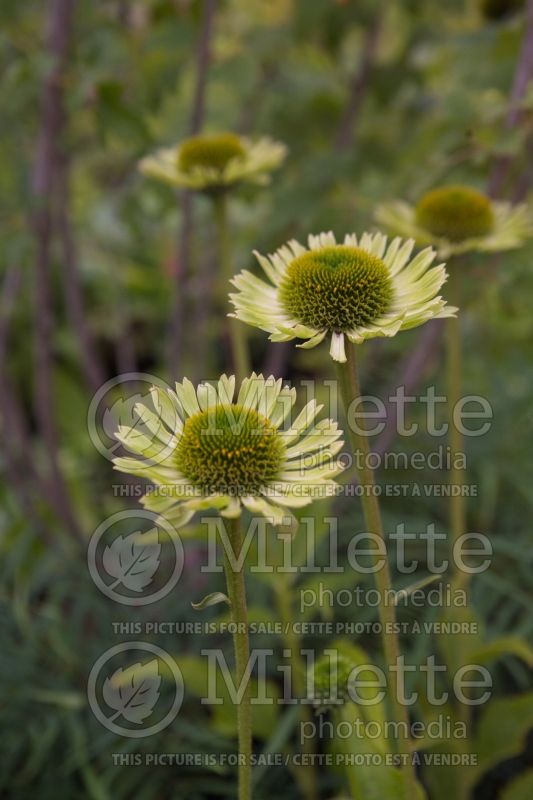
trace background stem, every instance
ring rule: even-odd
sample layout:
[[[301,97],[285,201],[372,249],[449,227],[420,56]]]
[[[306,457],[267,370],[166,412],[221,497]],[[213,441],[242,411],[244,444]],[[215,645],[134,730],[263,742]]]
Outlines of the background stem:
[[[449,318],[446,325],[447,387],[447,405],[449,416],[449,426],[448,441],[450,449],[451,465],[449,476],[450,488],[456,486],[462,488],[465,482],[465,470],[456,466],[456,461],[461,459],[464,453],[464,437],[454,421],[454,410],[462,395],[462,381],[463,363],[460,318]],[[450,493],[449,504],[450,550],[453,556],[453,546],[466,531],[466,509],[465,498],[461,492],[456,495]],[[451,304],[458,305],[458,281],[459,277],[457,274],[450,276],[448,293]],[[462,585],[464,576],[456,574],[457,581]]]
[[[374,573],[376,585],[380,596],[379,615],[382,631],[382,640],[385,658],[388,668],[388,682],[390,706],[395,721],[401,723],[399,727],[409,731],[409,716],[406,708],[399,700],[398,688],[399,684],[397,671],[391,668],[396,667],[400,653],[399,640],[395,631],[396,613],[394,604],[390,601],[392,586],[388,558],[385,557],[383,567]],[[369,533],[375,534],[385,541],[378,499],[372,490],[376,484],[373,470],[368,465],[368,457],[371,451],[367,435],[361,435],[347,424],[347,428],[354,455],[361,451],[363,457],[359,477],[363,492],[361,496],[365,521]],[[353,400],[361,396],[354,344],[346,342],[347,363],[338,364],[338,374],[339,386],[346,415]],[[410,796],[415,797],[415,789],[416,781],[413,767],[409,759],[405,768],[410,782]],[[410,738],[407,732],[400,752],[411,753]]]
[[[244,562],[239,570],[235,569],[225,551],[224,556],[224,564],[228,594],[231,605],[231,618],[236,627],[233,639],[236,669],[236,684],[238,688],[243,684],[249,660],[249,644],[247,610],[244,569]],[[237,705],[237,717],[239,754],[243,761],[239,761],[238,773],[239,777],[238,800],[250,800],[251,796],[252,717],[250,680],[246,680],[242,699]],[[227,520],[226,524],[235,559],[238,560],[242,549],[242,536],[240,518],[232,520]]]
[[[463,468],[456,466],[456,461],[464,457],[464,436],[454,421],[454,410],[462,395],[463,373],[463,352],[460,316],[446,320],[447,401],[449,420],[448,443],[450,448],[451,466],[449,474],[449,482],[451,489],[465,486],[466,473]],[[452,492],[449,498],[449,534],[450,564],[456,564],[453,556],[454,546],[467,529],[466,512],[466,499],[461,492],[455,496]],[[450,274],[448,292],[451,304],[461,307],[459,265],[454,263]],[[454,567],[453,582],[457,588],[468,592],[469,574]],[[466,725],[469,733],[471,722],[470,707],[463,703],[458,702],[456,708],[457,718]],[[468,659],[463,636],[457,644],[457,655],[462,665],[467,663]]]
[[[227,195],[223,191],[214,196],[213,203],[217,230],[221,283],[221,293],[225,302],[230,288],[229,281],[236,272],[231,259],[227,205]],[[238,383],[250,374],[250,370],[245,328],[244,324],[234,318],[227,318],[231,349],[232,366],[237,378]]]
[[[289,658],[291,667],[292,686],[294,693],[299,701],[305,696],[306,690],[305,669],[303,660],[301,656],[301,640],[294,626],[294,613],[290,585],[283,579],[277,584],[275,588],[278,613],[284,630],[283,639],[284,647],[290,652]],[[318,782],[316,771],[310,758],[309,764],[295,767],[294,774],[303,796],[308,800],[318,800],[317,786]],[[300,722],[312,722],[312,711],[309,705],[300,703]],[[306,736],[302,746],[302,752],[306,755],[312,756],[315,752],[314,742]]]

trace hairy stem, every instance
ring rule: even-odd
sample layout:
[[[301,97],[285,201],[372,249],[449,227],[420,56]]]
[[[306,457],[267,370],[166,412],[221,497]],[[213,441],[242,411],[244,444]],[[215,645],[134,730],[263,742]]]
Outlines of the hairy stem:
[[[447,400],[449,419],[448,443],[450,448],[451,464],[449,479],[451,490],[449,508],[450,549],[453,563],[453,549],[459,539],[466,531],[466,509],[465,498],[462,493],[462,488],[465,482],[465,471],[458,464],[462,459],[464,452],[464,436],[455,422],[454,411],[461,398],[462,388],[463,359],[460,320],[456,318],[450,318],[446,323]],[[450,277],[448,293],[451,301],[454,305],[459,305],[459,277],[456,273]],[[463,585],[464,575],[459,574],[455,576],[459,584]],[[454,487],[459,488],[457,494],[453,493]]]
[[[235,629],[233,636],[236,670],[236,683],[238,692],[242,687],[243,693],[237,708],[239,759],[238,775],[239,773],[238,800],[250,800],[251,796],[252,717],[250,680],[247,674],[249,659],[249,644],[247,610],[244,569],[244,562],[239,569],[231,561],[226,551],[223,556],[228,595],[231,606],[231,616]],[[240,518],[227,521],[228,534],[235,559],[238,563],[242,547],[242,536]]]
[[[398,662],[400,655],[399,640],[395,630],[396,616],[395,605],[391,602],[392,586],[388,558],[384,557],[382,568],[375,570],[375,579],[380,598],[379,609],[383,648],[389,674],[388,683],[390,707],[399,730],[403,729],[407,732],[400,746],[405,753],[410,753],[409,720],[407,708],[400,700]],[[348,433],[355,456],[361,451],[363,457],[359,477],[362,489],[361,499],[367,531],[378,536],[385,542],[379,503],[373,488],[376,486],[373,469],[368,466],[370,450],[368,437],[355,430],[348,424]],[[351,403],[361,396],[354,344],[347,343],[347,363],[338,364],[338,378],[342,401],[347,415]],[[405,768],[410,786],[410,796],[415,797],[415,775],[411,761],[408,758]],[[376,551],[376,562],[381,559]]]
[[[456,465],[457,459],[461,457],[464,451],[464,440],[461,432],[454,421],[454,409],[461,396],[462,377],[462,346],[459,320],[455,318],[448,320],[446,335],[447,365],[447,402],[450,416],[449,423],[449,443],[451,459],[451,466],[449,478],[450,486],[462,488],[465,478],[464,470]],[[460,491],[456,495],[452,492],[450,496],[450,527],[451,539],[450,543],[452,550],[458,540],[466,531],[466,518],[465,499]]]
[[[235,271],[231,258],[227,206],[227,195],[222,192],[214,197],[214,209],[217,232],[219,255],[220,272],[222,283],[221,291],[223,297],[226,297],[230,287],[229,282]],[[238,382],[242,381],[250,372],[245,328],[242,322],[232,318],[228,318],[228,325],[231,348],[232,365]]]
[[[455,564],[454,549],[461,536],[466,533],[466,499],[462,492],[466,477],[465,470],[456,464],[464,457],[464,436],[455,421],[454,410],[462,395],[463,353],[460,318],[451,318],[446,321],[447,400],[449,430],[448,435],[448,443],[450,448],[451,466],[449,477],[451,491],[449,499],[449,533],[450,563]],[[460,277],[456,268],[450,277],[448,293],[452,304],[460,306]],[[456,588],[468,591],[469,573],[455,569],[453,579]],[[471,719],[469,706],[463,703],[457,703],[457,717],[470,729]],[[468,656],[464,649],[464,641],[460,639],[458,655],[462,664],[467,663]],[[460,490],[457,494],[453,494],[454,486]]]

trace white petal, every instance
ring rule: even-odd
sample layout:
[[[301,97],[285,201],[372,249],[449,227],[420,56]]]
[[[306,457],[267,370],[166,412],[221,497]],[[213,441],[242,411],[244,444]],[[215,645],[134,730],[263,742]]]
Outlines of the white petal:
[[[330,354],[333,360],[344,364],[347,360],[345,350],[344,333],[339,333],[333,332],[331,341],[330,350]]]

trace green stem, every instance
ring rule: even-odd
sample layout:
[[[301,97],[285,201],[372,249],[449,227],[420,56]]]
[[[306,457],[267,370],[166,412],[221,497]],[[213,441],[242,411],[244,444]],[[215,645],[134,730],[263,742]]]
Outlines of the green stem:
[[[245,679],[249,658],[249,640],[244,568],[244,562],[239,571],[235,569],[225,551],[224,556],[224,564],[228,595],[230,600],[231,616],[235,629],[233,636],[236,670],[236,686],[241,687]],[[250,800],[251,796],[252,716],[250,680],[246,680],[242,697],[237,706],[237,714],[239,759],[238,776],[239,774],[238,800]],[[242,548],[242,534],[239,518],[227,522],[228,535],[235,558],[238,561]]]
[[[228,220],[227,197],[225,192],[214,195],[213,201],[215,220],[217,231],[222,289],[222,296],[226,298],[230,286],[229,281],[233,276],[235,272],[231,257],[231,253]],[[250,374],[250,369],[245,327],[239,320],[228,318],[228,327],[231,349],[232,366],[239,383]]]
[[[382,568],[375,571],[375,580],[380,599],[379,610],[383,648],[389,674],[388,681],[390,707],[399,730],[409,731],[409,716],[406,706],[401,703],[399,697],[399,674],[396,668],[400,654],[399,640],[396,631],[396,611],[392,600],[392,585],[388,558],[385,558]],[[362,489],[361,499],[367,531],[378,536],[385,542],[379,503],[374,490],[376,484],[373,470],[369,465],[370,447],[368,437],[353,430],[348,422],[347,428],[354,455],[361,453],[363,457],[359,477]],[[346,415],[352,402],[361,396],[354,344],[346,342],[347,363],[338,364],[338,377],[341,395]],[[405,767],[409,784],[410,797],[416,797],[416,780],[410,757]],[[412,751],[408,732],[403,745],[403,751],[408,754]],[[376,563],[379,559],[379,555],[376,551]]]
[[[461,398],[462,390],[462,347],[460,323],[459,318],[452,318],[447,321],[446,334],[447,368],[447,404],[449,411],[449,439],[450,455],[452,464],[449,476],[450,486],[462,488],[465,482],[465,473],[463,469],[456,466],[456,461],[462,458],[464,451],[464,437],[454,421],[454,409]],[[465,498],[461,492],[457,494],[451,493],[449,509],[450,515],[450,530],[451,536],[450,547],[453,555],[453,548],[458,540],[466,531],[466,511]],[[452,293],[457,295],[457,287],[453,286],[455,278],[451,278],[450,285]],[[456,575],[458,583],[462,584],[463,576]]]
[[[299,700],[305,695],[306,688],[305,681],[305,670],[301,654],[301,640],[294,627],[294,615],[291,600],[290,586],[286,580],[281,580],[275,588],[278,612],[283,628],[284,647],[289,651],[293,689]],[[309,759],[308,763],[294,769],[295,778],[304,797],[308,800],[318,800],[317,786],[318,782],[312,759]],[[310,706],[302,703],[300,707],[300,721],[304,723],[312,721],[312,714]],[[306,737],[302,747],[303,754],[311,756],[315,754],[314,742]]]
[[[350,796],[352,800],[364,800],[364,788],[360,779],[360,772],[359,768],[351,765],[350,758],[355,752],[350,739],[341,739],[340,736],[337,740],[337,746],[340,753],[348,758],[344,766],[344,771],[350,792]],[[350,725],[353,725],[354,718],[350,705],[346,704],[336,707],[333,711],[333,715],[335,722],[335,728],[339,731],[341,723],[346,722]]]
[[[447,402],[449,422],[448,442],[450,447],[451,467],[449,477],[449,482],[452,489],[449,500],[450,556],[450,562],[454,564],[453,553],[455,545],[461,536],[466,533],[466,502],[462,492],[456,495],[453,494],[453,487],[463,487],[466,479],[465,470],[456,466],[457,460],[462,458],[464,453],[464,436],[455,423],[454,411],[462,396],[463,354],[460,318],[451,318],[447,320],[446,333],[447,389]],[[448,295],[452,304],[460,307],[460,277],[455,263],[455,269],[449,279]],[[468,592],[469,575],[454,568],[453,583],[457,588]],[[469,706],[459,703],[457,707],[457,717],[470,729],[471,719]],[[466,663],[467,657],[463,641],[461,637],[458,656],[462,664]]]

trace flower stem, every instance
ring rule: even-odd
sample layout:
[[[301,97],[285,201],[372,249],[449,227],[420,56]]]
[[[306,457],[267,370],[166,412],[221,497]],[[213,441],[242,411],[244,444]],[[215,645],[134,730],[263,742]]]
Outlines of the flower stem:
[[[465,470],[457,466],[457,461],[463,458],[464,450],[464,436],[456,424],[454,411],[462,396],[463,356],[460,318],[451,318],[446,321],[447,403],[449,422],[448,443],[450,448],[451,466],[449,477],[451,491],[449,499],[450,561],[454,563],[454,548],[459,539],[466,531],[466,509],[465,498],[460,490],[458,494],[453,494],[453,488],[458,486],[461,491],[465,483]],[[452,273],[449,280],[448,295],[452,304],[460,306],[460,278],[456,264],[456,268]],[[467,731],[470,732],[471,721],[470,706],[459,702],[456,709],[457,718],[466,725]],[[456,588],[468,592],[469,574],[455,568],[453,577]],[[465,651],[463,638],[459,638],[457,655],[461,664],[467,663],[468,655]]]
[[[456,318],[447,319],[446,333],[447,379],[447,404],[449,411],[449,441],[451,464],[449,479],[451,488],[458,487],[460,491],[456,494],[450,493],[450,531],[451,537],[450,546],[453,556],[453,548],[458,540],[466,531],[466,513],[465,498],[462,493],[465,480],[464,470],[455,464],[463,457],[464,449],[464,438],[454,419],[454,409],[461,398],[462,388],[462,346],[460,320]],[[458,275],[453,275],[449,282],[449,294],[453,296],[453,301],[457,305],[458,284]],[[458,583],[462,585],[464,576],[456,575]]]
[[[226,192],[220,192],[214,196],[213,201],[219,251],[220,269],[222,281],[222,293],[225,298],[229,287],[229,281],[235,272],[231,258]],[[249,375],[250,371],[248,352],[246,340],[245,326],[238,320],[228,317],[228,325],[231,348],[232,365],[239,382]]]
[[[375,579],[380,599],[378,608],[381,627],[382,644],[389,674],[388,678],[389,700],[395,722],[399,723],[398,730],[405,730],[403,749],[410,756],[409,717],[406,706],[401,703],[399,692],[399,673],[397,669],[400,652],[399,640],[396,631],[396,609],[391,601],[392,593],[392,585],[388,558],[384,557],[382,568],[376,568]],[[363,456],[359,477],[363,492],[361,496],[365,521],[368,532],[377,535],[385,542],[379,503],[374,490],[376,484],[373,470],[369,465],[370,444],[366,435],[355,430],[348,423],[347,428],[355,457],[360,451]],[[354,344],[346,343],[347,362],[338,364],[338,377],[341,396],[346,415],[352,402],[361,396]],[[413,767],[409,757],[405,766],[410,793],[409,797],[416,797],[416,781]],[[381,559],[376,551],[376,562]]]
[[[238,773],[239,779],[238,800],[251,800],[252,717],[250,680],[247,676],[247,669],[249,661],[249,644],[247,610],[244,569],[244,562],[238,570],[224,551],[224,564],[228,595],[230,600],[231,616],[235,631],[233,636],[236,670],[236,682],[237,690],[243,687],[243,695],[237,705],[237,715],[239,760]],[[235,558],[238,562],[242,547],[242,536],[240,518],[227,520],[228,535]]]
[[[277,607],[283,630],[284,646],[289,653],[293,689],[299,700],[305,695],[305,669],[301,655],[301,642],[294,625],[294,613],[291,600],[291,588],[287,580],[282,579],[275,588]],[[306,756],[310,756],[303,765],[294,768],[295,778],[304,797],[308,800],[318,800],[317,788],[318,784],[317,776],[312,757],[315,753],[314,743],[307,735],[302,746],[302,751]],[[312,715],[310,706],[302,703],[300,707],[300,719],[302,723],[312,722]]]

